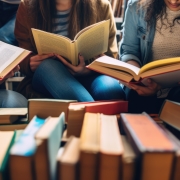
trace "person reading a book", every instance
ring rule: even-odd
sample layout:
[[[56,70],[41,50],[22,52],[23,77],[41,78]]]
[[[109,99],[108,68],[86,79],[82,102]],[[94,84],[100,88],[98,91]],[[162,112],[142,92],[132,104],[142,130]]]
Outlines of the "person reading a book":
[[[23,0],[20,4],[17,14],[16,20],[15,35],[19,43],[20,47],[27,49],[34,52],[20,64],[21,70],[26,77],[17,89],[28,98],[37,97],[49,97],[57,99],[74,99],[80,101],[87,101],[117,99],[121,99],[125,97],[124,92],[116,79],[101,74],[92,72],[86,68],[83,56],[79,53],[79,65],[74,66],[66,61],[62,56],[51,53],[49,54],[38,55],[36,47],[33,38],[31,28],[34,28],[53,33],[59,34],[67,37],[73,39],[79,31],[88,26],[101,21],[110,19],[108,47],[107,55],[116,57],[118,52],[116,38],[116,27],[111,7],[109,1],[99,0],[43,0]]]
[[[125,15],[123,26],[122,37],[120,44],[119,52],[120,60],[128,63],[138,67],[141,67],[149,62],[161,59],[176,57],[180,57],[180,38],[179,34],[180,30],[180,0],[129,0],[127,9]],[[162,89],[158,84],[154,82],[149,78],[145,86],[130,83],[126,84],[125,90],[127,98],[129,102],[129,112],[134,113],[140,113],[145,110],[148,113],[158,113],[162,104],[165,98],[174,101],[180,102],[180,86],[178,86],[171,88]]]
[[[18,108],[27,107],[27,99],[25,97],[18,93],[14,91],[8,90],[6,90],[4,86],[4,82],[6,79],[11,77],[15,75],[13,74],[18,71],[19,71],[19,66],[17,66],[9,73],[8,73],[6,77],[1,81],[0,82],[0,108]]]

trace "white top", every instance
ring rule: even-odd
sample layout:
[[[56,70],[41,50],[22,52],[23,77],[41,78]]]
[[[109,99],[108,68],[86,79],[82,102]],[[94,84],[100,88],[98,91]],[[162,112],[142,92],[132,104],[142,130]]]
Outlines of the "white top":
[[[161,25],[161,20],[159,20],[157,21],[155,34],[154,41],[152,47],[153,56],[153,60],[164,59],[164,58],[179,57],[180,55],[180,24],[176,20],[175,22],[171,29],[169,26],[173,24],[173,20],[177,17],[180,16],[180,11],[172,11],[168,8],[166,8],[167,16],[167,20],[166,18],[163,22],[162,28]],[[161,27],[161,29],[159,28]]]

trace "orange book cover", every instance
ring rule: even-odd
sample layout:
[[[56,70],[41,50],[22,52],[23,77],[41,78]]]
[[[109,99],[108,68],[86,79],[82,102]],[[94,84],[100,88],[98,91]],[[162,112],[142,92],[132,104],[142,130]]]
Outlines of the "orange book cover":
[[[132,114],[122,113],[121,116],[121,122],[126,135],[129,141],[132,145],[136,153],[138,158],[137,163],[137,176],[136,178],[140,180],[160,180],[158,179],[168,180],[170,179],[172,166],[173,164],[174,156],[176,149],[173,143],[168,137],[166,134],[156,123],[149,115],[145,113],[139,114]]]
[[[102,113],[106,115],[113,115],[117,114],[124,113],[128,112],[128,101],[120,100],[115,100],[111,101],[102,101],[88,102],[84,102],[70,103],[70,105],[84,105],[85,107],[85,112],[98,113]]]

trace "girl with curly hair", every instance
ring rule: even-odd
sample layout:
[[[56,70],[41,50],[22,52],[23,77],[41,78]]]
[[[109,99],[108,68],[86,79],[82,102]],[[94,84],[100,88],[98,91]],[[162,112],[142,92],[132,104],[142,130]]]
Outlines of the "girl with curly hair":
[[[122,31],[123,35],[121,40],[119,52],[120,60],[134,65],[140,67],[152,61],[168,58],[176,57],[180,57],[180,0],[129,0]],[[148,113],[158,113],[162,104],[165,99],[167,99],[175,101],[180,102],[180,87],[177,85],[176,87],[164,89],[159,85],[150,79],[148,79],[146,86],[142,86],[135,84],[130,83],[126,84],[125,90],[127,98],[129,102],[129,112],[136,113],[140,113],[144,111]]]
[[[27,98],[48,97],[58,99],[74,99],[80,101],[108,100],[113,99],[120,99],[124,98],[124,93],[117,80],[105,75],[93,72],[87,69],[85,63],[83,56],[79,55],[79,66],[74,66],[66,61],[62,56],[53,54],[38,55],[36,47],[32,35],[31,28],[35,28],[65,36],[71,39],[73,39],[78,32],[84,28],[97,22],[110,19],[108,50],[105,54],[116,58],[118,53],[116,38],[116,27],[111,7],[110,2],[106,0],[22,0],[17,13],[15,29],[15,35],[18,41],[20,47],[27,49],[33,52],[30,56],[25,59],[20,65],[22,73],[26,75],[25,79],[20,84],[18,91],[25,95]]]

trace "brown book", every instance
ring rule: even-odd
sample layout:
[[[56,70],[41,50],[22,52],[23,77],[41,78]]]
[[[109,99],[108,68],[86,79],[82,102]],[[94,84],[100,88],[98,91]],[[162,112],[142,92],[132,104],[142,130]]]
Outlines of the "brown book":
[[[15,46],[9,44],[4,42],[0,41],[0,45],[1,49],[0,54],[1,59],[0,62],[1,63],[0,70],[0,81],[11,71],[27,56],[31,53],[31,52],[22,48]]]
[[[24,118],[18,118],[17,122],[16,120],[15,123],[11,124],[6,124],[0,125],[0,131],[8,131],[21,130],[25,129],[25,128],[28,124],[29,122],[27,118],[28,117]]]
[[[16,134],[16,132],[14,131],[3,131],[5,132],[0,131],[0,145],[1,143],[0,148],[0,180],[7,180],[9,178],[8,165],[9,155],[9,151],[11,147],[14,142]]]
[[[123,146],[120,134],[116,115],[105,115],[101,114],[100,119],[100,134],[99,132],[100,138],[100,148],[99,167],[99,175],[98,180],[119,180],[121,176],[122,170],[121,172],[122,166]]]
[[[36,180],[55,180],[56,178],[56,158],[60,145],[62,135],[64,127],[65,117],[64,113],[63,111],[59,117],[50,117],[46,119],[46,123],[41,127],[35,135],[35,139],[37,144],[37,148],[34,156],[34,160],[35,172]]]
[[[94,113],[85,113],[82,129],[80,137],[80,180],[96,180],[97,178],[98,168],[98,164],[99,146],[99,141],[100,121],[100,114]]]
[[[59,116],[63,111],[65,114],[65,118],[67,117],[67,113],[68,107],[71,102],[76,102],[76,100],[65,100],[47,99],[29,99],[28,102],[28,119],[30,120],[35,116],[37,116],[41,118],[46,118],[50,116],[55,117],[59,117]]]
[[[171,126],[175,129],[179,131],[180,131],[180,123],[179,119],[180,115],[180,103],[174,101],[166,100],[165,100],[163,104],[159,113],[159,118],[164,122]]]
[[[169,131],[163,124],[159,124],[159,126],[163,129],[168,137],[169,138],[170,138],[175,145],[177,149],[175,153],[175,157],[173,166],[172,171],[172,173],[171,180],[179,180],[180,178],[180,140]]]
[[[60,180],[77,180],[79,179],[78,175],[79,169],[79,159],[80,151],[79,147],[80,143],[80,139],[73,136],[71,136],[65,145],[63,150],[62,154],[60,153],[58,154],[57,159],[57,175],[58,173],[57,179]]]
[[[123,145],[124,150],[122,158],[122,173],[121,180],[134,180],[135,175],[136,161],[136,154],[128,140],[126,136],[122,135],[121,136],[121,137]]]
[[[85,107],[84,105],[72,106],[70,105],[68,108],[68,118],[67,122],[68,120],[67,131],[67,137],[73,136],[80,137],[80,135],[81,131],[84,118],[85,111]]]
[[[164,88],[170,87],[177,86],[179,82],[180,71],[179,69],[180,61],[180,57],[171,58],[158,60],[157,61],[153,61],[139,68],[133,65],[127,63],[108,56],[102,56],[93,61],[93,62],[86,67],[97,72],[108,75],[117,79],[123,84],[126,85],[126,83],[133,83],[137,84],[146,85],[147,83],[147,79],[150,78]]]
[[[22,117],[26,117],[27,115],[27,110],[28,112],[27,108],[0,108],[0,124],[11,124],[18,120],[18,119]]]
[[[34,172],[34,156],[36,149],[37,146],[34,137],[35,133],[44,125],[45,121],[45,119],[41,119],[36,116],[30,121],[30,122],[23,132],[20,134],[19,138],[15,142],[10,150],[9,168],[10,170],[10,179],[13,180],[34,180],[35,175]]]
[[[68,137],[72,135],[79,137],[81,131],[85,112],[96,113],[102,113],[106,115],[113,115],[127,112],[128,110],[128,101],[120,100],[112,100],[110,101],[102,101],[88,102],[84,102],[70,103],[68,110],[68,118],[67,135]]]
[[[124,130],[137,155],[138,161],[136,172],[137,177],[135,177],[139,180],[158,180],[162,179],[165,180],[169,180],[171,175],[173,162],[174,159],[175,147],[171,140],[167,138],[167,137],[164,132],[146,113],[138,114],[130,114],[122,113],[121,115],[121,119]]]

